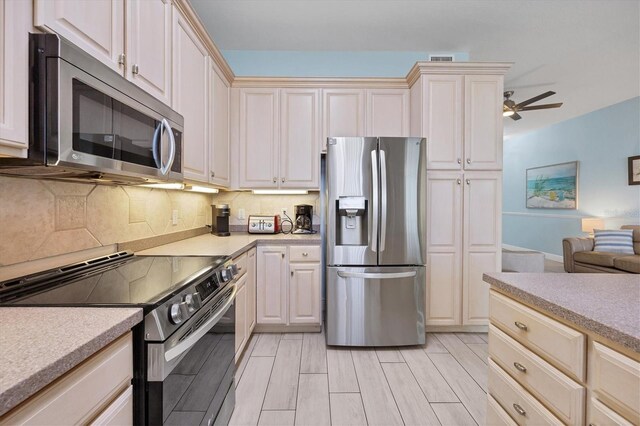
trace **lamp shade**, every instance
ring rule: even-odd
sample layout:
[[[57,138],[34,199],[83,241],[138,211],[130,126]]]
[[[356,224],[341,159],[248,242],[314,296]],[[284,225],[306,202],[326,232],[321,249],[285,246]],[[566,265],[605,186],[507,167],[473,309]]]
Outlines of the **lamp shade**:
[[[594,229],[604,229],[604,220],[601,218],[582,218],[581,220],[582,232],[590,233],[594,233]]]

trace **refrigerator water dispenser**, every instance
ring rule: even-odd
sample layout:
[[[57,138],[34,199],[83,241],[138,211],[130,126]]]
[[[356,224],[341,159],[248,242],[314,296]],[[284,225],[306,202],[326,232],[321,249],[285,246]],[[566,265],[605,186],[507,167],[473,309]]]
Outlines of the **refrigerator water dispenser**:
[[[357,196],[341,196],[336,202],[336,209],[337,217],[336,223],[337,227],[336,232],[336,245],[354,245],[356,246],[368,245],[367,207],[368,203],[365,197]]]

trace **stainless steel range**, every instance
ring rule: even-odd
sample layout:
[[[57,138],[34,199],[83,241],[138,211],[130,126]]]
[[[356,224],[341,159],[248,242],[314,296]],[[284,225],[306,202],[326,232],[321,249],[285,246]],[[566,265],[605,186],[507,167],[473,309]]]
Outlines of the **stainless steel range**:
[[[227,256],[208,257],[136,256],[127,252],[119,252],[111,255],[0,283],[0,306],[89,306],[94,307],[135,306],[143,308],[144,321],[133,329],[134,349],[134,423],[157,425],[166,424],[197,425],[228,424],[235,402],[234,378],[235,302],[237,268]]]

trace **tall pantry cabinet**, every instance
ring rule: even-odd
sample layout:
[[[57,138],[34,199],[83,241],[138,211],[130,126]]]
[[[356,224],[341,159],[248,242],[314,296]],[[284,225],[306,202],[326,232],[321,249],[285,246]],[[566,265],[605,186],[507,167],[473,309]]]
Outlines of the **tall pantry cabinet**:
[[[502,150],[502,107],[503,77],[510,64],[440,64],[418,63],[410,75],[411,135],[427,137],[427,245],[426,324],[431,327],[440,326],[459,327],[488,325],[488,285],[481,279],[484,272],[501,271]]]

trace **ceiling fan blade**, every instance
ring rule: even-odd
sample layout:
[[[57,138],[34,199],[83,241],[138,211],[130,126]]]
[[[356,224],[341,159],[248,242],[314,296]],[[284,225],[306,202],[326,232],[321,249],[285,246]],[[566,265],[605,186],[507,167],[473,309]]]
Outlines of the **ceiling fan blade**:
[[[542,105],[530,106],[518,109],[518,111],[524,111],[537,110],[546,109],[557,108],[561,107],[564,103],[556,103],[552,104],[546,104]]]
[[[530,104],[538,101],[553,95],[557,92],[549,91],[547,92],[529,99],[522,102],[516,105],[516,108],[519,109]]]
[[[522,118],[518,113],[514,113],[514,114],[510,116],[511,119],[515,121],[520,120]]]

